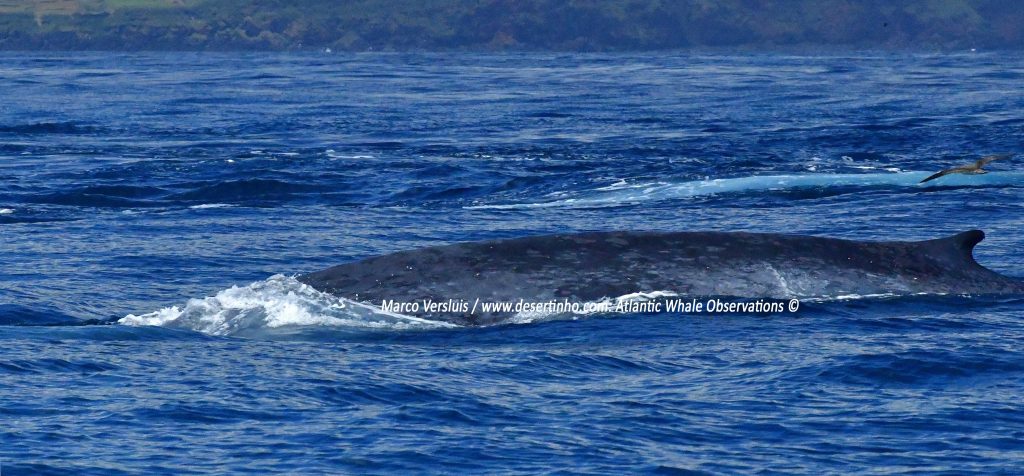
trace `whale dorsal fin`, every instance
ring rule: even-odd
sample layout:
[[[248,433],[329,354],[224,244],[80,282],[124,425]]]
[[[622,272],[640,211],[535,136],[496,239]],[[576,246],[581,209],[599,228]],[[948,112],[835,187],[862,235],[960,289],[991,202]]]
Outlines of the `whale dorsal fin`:
[[[941,245],[942,249],[947,250],[943,253],[950,253],[954,256],[974,263],[973,250],[985,237],[985,232],[975,229],[956,234],[952,236],[935,240],[934,242]]]
[[[985,234],[982,230],[974,229],[957,234],[950,238],[954,242],[956,247],[968,256],[972,255],[973,250],[977,244],[984,240]]]

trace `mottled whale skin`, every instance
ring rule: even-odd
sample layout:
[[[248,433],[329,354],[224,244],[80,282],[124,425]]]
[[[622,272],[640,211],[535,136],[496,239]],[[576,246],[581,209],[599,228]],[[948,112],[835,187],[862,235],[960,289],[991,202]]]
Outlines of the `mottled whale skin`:
[[[540,236],[429,247],[365,259],[300,276],[299,280],[321,291],[378,306],[385,300],[404,302],[432,301],[535,302],[556,301],[589,302],[640,292],[669,291],[687,297],[726,296],[746,298],[796,298],[891,294],[1024,294],[1024,281],[1000,275],[976,263],[971,251],[985,237],[981,230],[972,230],[945,238],[913,242],[868,242],[809,236],[731,232],[599,232]],[[416,316],[467,325],[487,325],[509,316],[464,312],[430,313],[423,309]]]

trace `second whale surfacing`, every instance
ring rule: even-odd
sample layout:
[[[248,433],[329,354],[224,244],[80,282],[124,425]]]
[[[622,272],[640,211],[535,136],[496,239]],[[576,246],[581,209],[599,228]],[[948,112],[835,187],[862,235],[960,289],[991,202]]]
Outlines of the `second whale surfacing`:
[[[981,230],[972,230],[945,238],[912,242],[871,242],[809,236],[735,232],[598,232],[540,236],[436,246],[373,257],[300,276],[298,280],[324,292],[380,307],[386,301],[403,303],[456,301],[463,302],[591,302],[633,294],[663,291],[687,297],[786,298],[824,298],[844,296],[938,294],[991,295],[1024,294],[1024,281],[1004,276],[977,264],[971,251],[985,236]],[[405,314],[463,325],[487,325],[503,321],[510,313],[472,311],[456,308],[437,313],[423,307]]]

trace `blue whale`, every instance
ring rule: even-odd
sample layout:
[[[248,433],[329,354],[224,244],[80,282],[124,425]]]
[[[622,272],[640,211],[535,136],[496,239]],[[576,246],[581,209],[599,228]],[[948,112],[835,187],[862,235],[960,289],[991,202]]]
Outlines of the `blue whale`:
[[[986,295],[1024,294],[1024,281],[998,274],[976,263],[971,251],[985,237],[981,230],[971,230],[945,238],[922,241],[869,242],[810,236],[733,232],[598,232],[540,236],[435,246],[365,259],[298,276],[298,280],[320,291],[378,306],[390,303],[437,302],[475,303],[480,302],[553,301],[590,302],[637,293],[668,292],[687,297],[790,298],[828,298],[849,295],[904,295],[929,294]],[[406,314],[464,325],[489,325],[510,317],[507,312],[485,312],[458,304],[442,308],[401,309]]]

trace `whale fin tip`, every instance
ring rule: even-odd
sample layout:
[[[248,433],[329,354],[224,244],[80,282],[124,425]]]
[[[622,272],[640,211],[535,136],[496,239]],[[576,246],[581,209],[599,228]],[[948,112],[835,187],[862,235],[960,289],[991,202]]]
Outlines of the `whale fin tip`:
[[[985,233],[981,230],[977,229],[973,229],[955,235],[949,238],[957,250],[967,257],[973,259],[973,250],[985,237]]]

